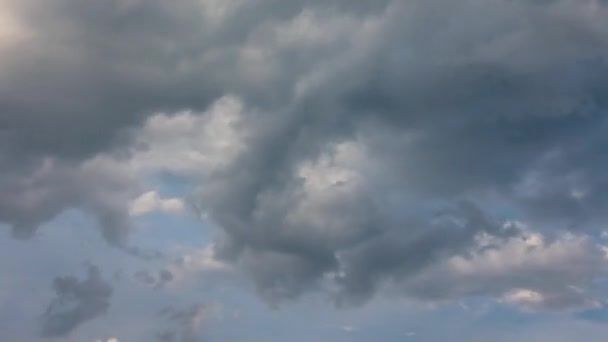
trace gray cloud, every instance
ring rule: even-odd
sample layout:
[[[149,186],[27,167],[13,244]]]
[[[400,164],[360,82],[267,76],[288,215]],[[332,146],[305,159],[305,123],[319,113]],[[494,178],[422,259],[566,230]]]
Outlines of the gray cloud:
[[[136,281],[144,285],[151,286],[157,289],[164,288],[168,284],[174,279],[173,273],[166,269],[161,269],[157,274],[144,270],[136,271],[133,276]]]
[[[45,337],[52,338],[67,336],[80,325],[86,322],[106,313],[110,305],[109,300],[112,294],[112,286],[102,279],[101,274],[98,268],[94,266],[90,266],[88,270],[87,278],[83,280],[79,280],[74,276],[58,277],[53,282],[53,289],[57,297],[52,300],[42,318],[41,336]]]
[[[161,288],[165,286],[171,282],[174,278],[174,276],[172,272],[166,269],[164,269],[159,272],[158,277],[157,288]]]
[[[491,217],[503,211],[514,212],[542,227],[565,229],[583,225],[592,218],[602,219],[605,175],[595,156],[607,140],[601,132],[606,122],[603,108],[604,81],[596,75],[607,66],[600,57],[606,28],[585,6],[566,1],[543,4],[495,1],[481,5],[473,1],[453,6],[442,1],[420,2],[395,2],[380,16],[371,15],[348,36],[356,38],[340,51],[332,51],[332,57],[343,62],[320,75],[302,73],[299,84],[314,83],[300,92],[277,120],[276,111],[247,122],[246,150],[231,164],[209,176],[195,199],[226,235],[218,250],[219,255],[240,264],[255,280],[261,293],[271,300],[293,297],[308,289],[319,287],[327,275],[339,279],[339,297],[368,298],[379,283],[402,279],[443,258],[466,251],[480,232],[500,233]],[[462,199],[470,199],[476,212],[456,212],[451,219],[437,225],[434,216]],[[560,34],[542,30],[541,26],[559,28]],[[274,46],[278,59],[285,52]],[[490,207],[493,199],[503,207]],[[601,4],[596,13],[607,11]],[[486,19],[478,21],[480,10]]]
[[[194,342],[201,341],[202,335],[202,323],[206,317],[207,307],[200,304],[196,304],[184,309],[175,310],[171,308],[163,310],[162,315],[165,316],[168,322],[172,327],[165,331],[159,332],[156,336],[158,341],[165,342]]]
[[[1,133],[0,166],[0,219],[13,225],[16,235],[32,234],[36,226],[72,206],[94,212],[110,242],[122,244],[128,232],[127,204],[139,185],[131,165],[140,165],[145,152],[169,145],[146,172],[169,172],[201,182],[189,200],[218,230],[216,256],[243,269],[255,282],[261,295],[273,303],[328,284],[339,302],[361,302],[389,282],[406,282],[431,266],[475,248],[475,239],[485,233],[505,240],[518,233],[502,229],[505,216],[516,216],[541,230],[588,230],[605,221],[607,185],[604,151],[608,141],[605,134],[606,63],[604,57],[608,28],[605,3],[600,1],[426,1],[381,1],[372,6],[362,1],[228,1],[220,12],[211,2],[182,0],[170,5],[159,1],[117,1],[91,4],[73,0],[29,1],[14,6],[26,37],[11,42],[1,66],[9,72],[0,84]],[[217,132],[204,131],[206,117],[224,117],[229,109],[237,118]],[[161,161],[183,148],[203,162],[179,166]],[[201,125],[201,134],[181,134],[178,120]],[[155,118],[166,124],[149,134]],[[238,106],[220,105],[228,98]],[[199,139],[223,143],[198,144]],[[178,139],[180,144],[170,145],[169,138]],[[171,114],[189,109],[188,115]]]
[[[129,141],[130,131],[153,113],[186,109],[203,110],[214,99],[227,93],[237,92],[260,103],[276,106],[278,91],[294,79],[280,79],[287,74],[277,70],[263,79],[248,76],[256,67],[244,60],[245,46],[254,44],[259,38],[249,37],[252,30],[262,34],[277,21],[288,20],[310,6],[344,10],[355,15],[364,15],[369,10],[378,10],[383,2],[373,6],[339,1],[327,3],[298,1],[287,4],[264,0],[250,6],[237,0],[226,4],[220,12],[215,2],[184,0],[169,5],[161,1],[113,1],[101,4],[88,4],[72,0],[29,0],[17,3],[5,0],[0,5],[13,26],[6,41],[1,41],[4,57],[1,66],[5,73],[0,85],[0,143],[0,163],[5,184],[0,184],[1,192],[13,195],[2,198],[0,210],[2,220],[12,225],[19,236],[30,236],[36,227],[67,208],[82,206],[80,201],[96,194],[100,189],[81,186],[75,179],[87,178],[81,174],[80,164],[101,152],[120,153],[121,147]],[[48,160],[70,171],[59,171],[67,184],[50,192],[37,183],[29,184],[29,188],[11,186],[34,177]],[[108,238],[115,242],[119,235],[125,235],[122,219],[124,209],[92,206]],[[39,190],[47,192],[48,196],[37,196],[35,205],[19,198]],[[100,184],[99,188],[110,187],[111,183],[102,183],[107,175],[97,175],[87,183]],[[119,197],[112,200],[118,206],[126,204]],[[115,170],[105,170],[111,179]]]
[[[14,236],[24,238],[32,236],[38,225],[49,220],[62,211],[71,207],[80,208],[97,218],[102,228],[103,236],[109,241],[116,244],[122,244],[127,233],[128,218],[121,205],[124,201],[128,200],[129,192],[134,188],[131,184],[131,179],[125,177],[119,172],[112,172],[93,163],[89,165],[77,166],[70,163],[65,164],[52,159],[43,159],[24,169],[15,168],[11,165],[7,164],[0,182],[0,187],[5,195],[0,196],[0,219],[12,225]]]

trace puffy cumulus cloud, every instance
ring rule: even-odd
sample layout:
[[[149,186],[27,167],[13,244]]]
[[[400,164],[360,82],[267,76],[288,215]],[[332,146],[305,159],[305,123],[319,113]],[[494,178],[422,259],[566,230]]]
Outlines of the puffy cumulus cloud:
[[[141,195],[131,202],[129,210],[130,215],[137,216],[155,212],[160,212],[172,214],[182,214],[185,210],[185,205],[182,199],[178,198],[168,198],[164,199],[155,191],[150,191]]]
[[[113,162],[126,164],[133,171],[140,174],[151,174],[163,172],[190,177],[202,177],[222,168],[233,161],[244,149],[245,138],[247,134],[247,126],[244,122],[247,116],[244,106],[241,100],[233,95],[226,95],[213,102],[208,110],[201,112],[186,111],[171,114],[165,113],[157,113],[148,118],[141,128],[135,131],[133,144],[129,148],[129,158],[116,161],[110,158]]]
[[[454,300],[470,295],[493,296],[503,303],[534,311],[560,311],[577,310],[603,306],[603,296],[594,285],[595,280],[606,275],[608,271],[608,256],[605,246],[599,245],[587,236],[564,234],[550,239],[538,233],[527,231],[519,235],[506,239],[497,239],[486,236],[478,236],[475,247],[461,255],[453,256],[398,285],[410,295],[429,300]]]
[[[327,286],[340,302],[361,302],[392,282],[430,299],[434,287],[419,291],[415,283],[439,267],[455,277],[463,277],[452,264],[483,270],[494,250],[476,250],[480,236],[495,239],[502,253],[519,253],[556,285],[516,281],[479,270],[448,294],[438,287],[434,295],[444,299],[479,291],[526,302],[538,297],[537,306],[567,307],[577,297],[559,292],[578,279],[588,279],[603,268],[595,245],[579,233],[605,223],[608,188],[606,149],[606,62],[604,56],[608,36],[607,5],[600,0],[511,1],[447,0],[325,1],[219,1],[211,0],[82,2],[75,0],[1,1],[11,21],[2,27],[3,36],[20,37],[3,44],[2,70],[6,70],[0,85],[0,218],[23,236],[67,207],[82,207],[97,215],[109,241],[125,240],[130,202],[140,204],[136,212],[173,208],[175,203],[149,193],[140,198],[143,176],[169,173],[197,183],[187,200],[217,232],[214,257],[250,275],[264,297],[273,303]],[[552,229],[573,231],[573,239],[561,237],[521,253],[517,229],[504,229],[504,213],[514,213],[543,232]],[[554,253],[574,264],[589,262],[575,271],[585,274],[555,273],[545,268],[542,253]],[[589,246],[588,253],[565,256],[556,251],[563,247]],[[504,270],[538,279],[518,264],[506,264]],[[477,276],[480,285],[467,283]]]
[[[87,278],[83,280],[79,280],[74,276],[58,277],[53,282],[53,289],[57,297],[52,300],[42,318],[41,336],[51,338],[67,336],[80,325],[86,322],[106,313],[110,305],[109,300],[113,291],[112,287],[103,279],[98,268],[94,266],[90,266],[88,270]]]

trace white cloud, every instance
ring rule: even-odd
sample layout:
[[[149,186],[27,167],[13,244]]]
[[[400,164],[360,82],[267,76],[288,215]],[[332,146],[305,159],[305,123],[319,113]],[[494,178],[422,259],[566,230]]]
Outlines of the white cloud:
[[[549,290],[543,293],[538,291],[526,289],[514,289],[504,294],[499,300],[499,302],[517,307],[524,310],[531,311],[540,311],[553,310],[562,311],[577,310],[591,308],[598,308],[602,306],[601,301],[586,294],[586,290],[573,286],[569,286],[559,290]]]
[[[150,191],[141,195],[131,202],[129,210],[129,214],[132,216],[139,216],[154,212],[160,212],[170,214],[183,214],[185,211],[185,204],[183,200],[179,198],[163,198],[155,191]]]
[[[286,221],[293,226],[301,226],[312,227],[329,232],[352,234],[354,225],[351,221],[352,217],[336,214],[335,202],[344,205],[356,205],[363,191],[364,180],[358,169],[365,159],[364,148],[360,143],[350,141],[340,143],[331,147],[329,152],[322,155],[316,160],[303,163],[297,171],[297,176],[301,181],[300,187],[294,191],[296,200],[286,214]]]
[[[431,268],[407,283],[406,287],[417,295],[448,299],[456,299],[471,294],[484,294],[497,297],[499,302],[534,311],[547,310],[566,311],[584,308],[597,307],[600,303],[591,290],[594,278],[608,274],[608,261],[604,246],[598,244],[586,235],[563,234],[551,239],[540,233],[527,230],[523,234],[504,239],[484,235],[477,238],[477,247],[465,254],[452,257]]]
[[[519,306],[538,305],[542,303],[545,299],[541,293],[532,290],[524,289],[514,289],[503,295],[502,300],[506,303]]]
[[[137,133],[135,148],[131,151],[132,157],[128,162],[134,171],[141,173],[147,173],[166,172],[198,178],[207,175],[214,170],[220,169],[239,155],[244,149],[244,138],[245,132],[241,130],[241,125],[243,105],[239,99],[233,96],[226,96],[219,99],[205,113],[182,112],[170,114],[158,114],[149,118],[143,127]]]

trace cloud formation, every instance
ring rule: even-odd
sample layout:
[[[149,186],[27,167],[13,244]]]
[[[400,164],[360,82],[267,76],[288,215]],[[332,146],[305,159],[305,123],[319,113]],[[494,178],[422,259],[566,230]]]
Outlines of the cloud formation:
[[[136,198],[131,204],[129,210],[129,214],[132,216],[139,216],[154,212],[161,212],[171,214],[182,214],[185,210],[185,206],[182,200],[178,198],[170,198],[164,199],[160,197],[158,193],[154,191],[150,191],[143,194]]]
[[[187,201],[216,232],[214,256],[250,276],[263,298],[274,304],[309,291],[326,290],[338,304],[361,303],[394,282],[409,295],[434,300],[480,292],[530,307],[560,309],[584,304],[593,277],[604,271],[604,258],[589,237],[606,221],[608,188],[607,157],[605,58],[608,9],[603,1],[426,0],[360,1],[226,1],[220,5],[213,0],[83,2],[74,0],[2,2],[0,44],[5,53],[0,66],[6,73],[0,84],[0,220],[12,226],[16,236],[31,236],[39,225],[73,206],[94,214],[107,240],[116,245],[126,245],[130,215],[183,208],[178,199],[164,199],[149,188],[148,177],[169,174],[193,184]],[[501,253],[518,253],[555,285],[528,283],[534,273],[518,264],[503,265],[503,274],[489,274],[486,263],[497,252],[479,249],[479,238],[495,239]],[[463,276],[449,266],[457,262],[472,269],[461,288],[422,291],[415,282],[444,267],[456,280]],[[513,217],[527,223],[546,239],[570,231],[575,240],[546,241],[530,250],[518,243],[523,231],[504,225]],[[554,272],[542,256],[563,247],[572,252],[584,246],[588,253],[563,256],[585,274]]]
[[[113,290],[111,285],[102,279],[99,269],[95,266],[89,266],[87,278],[83,280],[79,280],[74,276],[58,277],[53,282],[53,290],[57,297],[53,299],[42,317],[41,336],[51,338],[68,336],[73,331],[80,325],[101,315],[105,314],[110,306],[110,300]]]
[[[207,314],[207,307],[199,303],[188,308],[179,310],[171,309],[163,310],[162,314],[167,317],[167,321],[174,327],[156,334],[158,342],[196,342],[201,341],[202,335],[202,326]]]
[[[593,282],[606,274],[608,270],[608,259],[607,248],[593,241],[590,237],[566,234],[553,238],[548,238],[540,234],[528,231],[516,236],[502,240],[486,236],[479,237],[474,248],[465,255],[455,256],[433,266],[402,284],[408,292],[414,293],[417,297],[429,300],[452,300],[473,295],[487,295],[495,297],[506,304],[535,311],[569,311],[603,306],[603,294],[594,289]]]

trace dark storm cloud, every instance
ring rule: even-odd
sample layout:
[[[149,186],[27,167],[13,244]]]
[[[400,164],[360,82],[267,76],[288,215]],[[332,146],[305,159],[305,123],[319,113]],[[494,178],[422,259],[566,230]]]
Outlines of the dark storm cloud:
[[[214,96],[212,76],[207,74],[203,83],[201,72],[179,69],[180,61],[198,50],[193,41],[201,31],[191,14],[193,4],[185,1],[179,6],[167,6],[159,2],[135,2],[133,8],[125,2],[86,3],[81,1],[57,0],[53,1],[25,1],[19,4],[1,3],[24,27],[26,37],[3,48],[2,69],[5,75],[0,82],[0,162],[2,173],[0,211],[3,220],[12,224],[17,235],[28,235],[40,224],[68,207],[84,207],[97,215],[107,238],[116,244],[126,235],[126,213],[122,190],[99,207],[97,201],[87,206],[87,201],[105,188],[111,188],[115,170],[102,170],[107,174],[91,175],[82,171],[80,162],[125,142],[127,130],[155,111],[188,108],[201,108]],[[48,161],[57,165],[52,174],[33,182]],[[166,49],[170,43],[179,41],[181,45],[174,47],[179,56]]]
[[[81,206],[80,198],[90,196],[89,191],[69,182],[64,186],[49,193],[48,198],[36,198],[34,205],[21,200],[28,192],[37,190],[38,184],[29,184],[31,189],[11,186],[34,176],[46,159],[61,164],[67,163],[78,172],[80,162],[103,152],[119,150],[129,139],[129,131],[150,115],[160,111],[173,111],[185,109],[203,110],[215,98],[229,92],[237,92],[259,104],[270,104],[276,101],[286,84],[293,83],[293,72],[285,72],[261,85],[258,80],[249,79],[238,74],[249,67],[238,60],[240,50],[253,31],[280,20],[288,20],[310,6],[345,11],[354,15],[363,15],[371,10],[378,11],[384,2],[376,2],[374,6],[343,1],[315,2],[297,1],[293,2],[261,1],[254,4],[226,3],[224,15],[213,2],[183,0],[170,4],[160,1],[115,1],[89,3],[76,0],[28,1],[18,2],[4,0],[1,4],[9,17],[14,17],[22,33],[19,38],[3,45],[2,78],[0,85],[0,176],[8,182],[0,184],[3,195],[0,207],[2,219],[13,225],[17,235],[30,236],[35,227],[67,208]],[[92,206],[110,239],[115,243],[126,228],[120,217],[126,213],[121,209]],[[93,178],[86,181],[105,187],[104,178]]]
[[[146,118],[157,112],[190,109],[202,112],[217,97],[231,95],[243,102],[242,134],[243,152],[212,171],[201,170],[203,180],[191,200],[219,229],[218,256],[244,269],[254,279],[262,296],[273,302],[293,298],[332,279],[338,300],[362,301],[386,282],[399,282],[448,257],[467,252],[480,232],[505,238],[518,233],[502,230],[503,211],[516,212],[540,227],[569,228],[601,223],[605,218],[608,183],[604,153],[606,146],[606,42],[605,3],[596,1],[392,1],[370,2],[356,1],[226,1],[221,7],[210,1],[129,1],[87,2],[71,0],[29,1],[13,7],[30,33],[26,41],[9,44],[1,66],[7,72],[0,82],[0,219],[13,225],[17,235],[31,234],[36,226],[69,207],[81,207],[96,214],[109,241],[121,244],[127,234],[126,203],[132,186],[107,186],[126,179],[113,165],[99,170],[90,159],[100,154],[125,161],[143,147],[128,144]]]
[[[21,18],[34,37],[8,49],[8,56],[3,64],[9,75],[2,84],[3,139],[12,144],[2,144],[6,154],[27,157],[50,155],[65,158],[86,157],[105,148],[110,144],[119,140],[121,131],[139,121],[150,112],[163,109],[203,106],[210,97],[202,82],[197,82],[178,72],[175,57],[159,55],[161,47],[171,39],[186,33],[197,34],[191,19],[187,21],[188,6],[165,6],[158,2],[137,2],[134,9],[118,1],[90,4],[79,1],[57,0],[49,2],[24,1]],[[183,45],[190,44],[184,35]],[[189,99],[181,104],[178,98]]]
[[[606,144],[605,98],[608,87],[601,74],[608,70],[603,55],[607,30],[598,15],[606,12],[603,4],[580,4],[564,1],[545,4],[501,1],[460,3],[403,1],[393,3],[377,20],[375,30],[333,56],[345,64],[327,71],[318,85],[302,95],[277,119],[276,112],[251,123],[247,151],[228,168],[220,170],[199,192],[198,200],[225,234],[225,240],[218,247],[219,255],[242,266],[255,280],[261,293],[271,301],[294,297],[309,289],[319,287],[328,276],[338,281],[338,298],[367,298],[380,283],[400,280],[439,260],[468,250],[478,232],[510,236],[489,219],[477,219],[503,210],[520,213],[540,227],[569,228],[603,216],[606,176],[600,151]],[[366,151],[364,161],[353,165],[341,165],[331,148],[352,142]],[[461,200],[470,200],[477,213],[456,212],[453,219],[437,225],[434,216]],[[310,191],[308,183],[347,170],[357,174]],[[298,174],[306,163],[317,163],[318,169],[310,176]],[[503,208],[487,208],[496,198]]]
[[[76,277],[70,276],[56,278],[53,282],[53,289],[57,297],[52,300],[42,318],[41,336],[51,338],[67,336],[79,326],[83,323],[106,313],[110,305],[109,300],[112,294],[112,287],[102,277],[98,268],[94,266],[90,266],[88,270],[87,278],[79,281]]]
[[[43,1],[29,0],[10,7],[32,36],[6,47],[3,67],[7,75],[0,84],[0,102],[2,110],[3,155],[25,158],[48,155],[69,158],[85,157],[108,148],[111,144],[123,142],[121,134],[154,112],[187,109],[204,109],[209,101],[245,81],[231,71],[237,50],[249,37],[249,33],[269,21],[288,20],[310,4],[305,1],[290,2],[262,1],[256,4],[237,7],[216,25],[210,22],[216,8],[198,1],[184,0],[170,4],[160,1],[111,1],[100,3],[88,3],[76,0]],[[354,8],[381,7],[352,4],[344,1],[332,1],[320,7]]]

